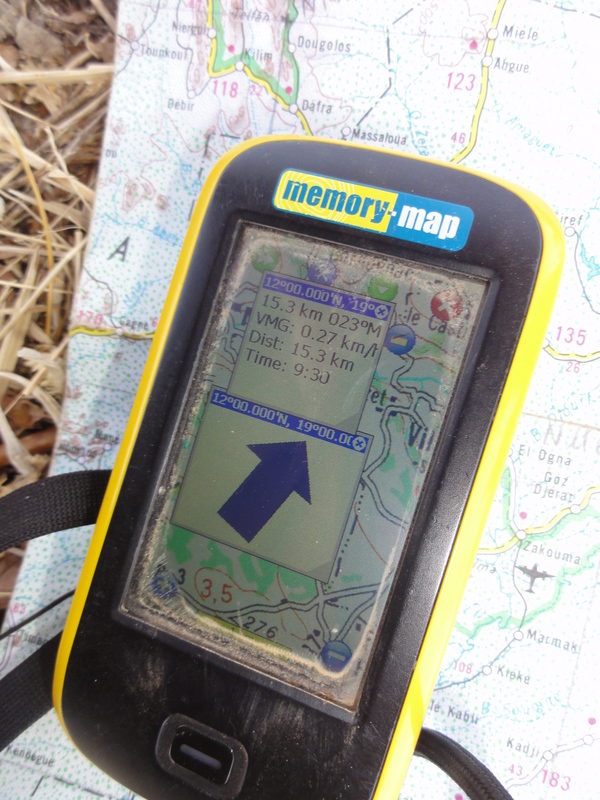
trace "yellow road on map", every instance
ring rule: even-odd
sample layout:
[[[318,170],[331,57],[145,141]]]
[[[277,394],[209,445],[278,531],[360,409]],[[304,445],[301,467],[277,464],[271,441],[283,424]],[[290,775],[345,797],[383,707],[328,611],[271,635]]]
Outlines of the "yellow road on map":
[[[78,326],[71,329],[69,333],[70,338],[80,334],[101,337],[109,337],[114,336],[127,339],[138,340],[152,339],[156,331],[140,333],[129,332],[122,329],[108,328],[91,328],[84,326]]]
[[[300,121],[305,131],[309,135],[313,135],[307,120],[303,113],[297,108],[293,111],[290,110],[293,104],[288,103],[285,98],[276,93],[271,86],[268,81],[254,74],[250,67],[245,63],[240,71],[235,64],[219,70],[215,69],[215,64],[217,57],[218,44],[216,35],[211,41],[211,50],[207,70],[210,77],[218,77],[239,71],[244,73],[249,77],[251,81],[265,88],[269,95],[274,99],[287,111],[296,115]],[[219,0],[208,0],[207,19],[207,23],[209,28],[214,30],[214,9],[215,3]]]
[[[544,349],[547,353],[557,360],[572,361],[576,361],[582,363],[590,362],[600,358],[600,350],[586,355],[579,354],[575,352],[567,353],[560,352],[550,345],[546,345]]]
[[[493,38],[489,37],[483,62],[482,71],[482,80],[480,92],[474,114],[469,141],[464,148],[449,160],[453,163],[460,163],[473,149],[476,144],[480,119],[487,95],[489,76],[489,68],[492,62],[492,55],[498,31],[498,26],[502,12],[505,6],[506,0],[499,0],[494,13],[488,35],[493,31],[497,34]],[[487,58],[490,63],[485,63]]]
[[[523,530],[527,537],[544,534],[552,530],[565,516],[578,514],[587,507],[593,495],[600,492],[600,483],[589,488],[586,492],[580,504],[573,504],[561,510],[546,524],[539,526],[532,526]],[[497,547],[489,548],[479,548],[479,555],[493,555],[505,552],[509,550],[523,541],[523,537],[515,535],[505,543]]]

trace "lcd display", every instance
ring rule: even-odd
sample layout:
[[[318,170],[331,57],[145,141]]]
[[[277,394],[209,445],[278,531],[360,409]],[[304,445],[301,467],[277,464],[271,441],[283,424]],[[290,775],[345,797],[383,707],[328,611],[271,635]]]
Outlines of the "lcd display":
[[[481,278],[249,223],[239,223],[212,322],[199,356],[185,411],[121,604],[121,612],[347,709],[355,708],[390,592],[457,382],[469,350],[489,284]]]

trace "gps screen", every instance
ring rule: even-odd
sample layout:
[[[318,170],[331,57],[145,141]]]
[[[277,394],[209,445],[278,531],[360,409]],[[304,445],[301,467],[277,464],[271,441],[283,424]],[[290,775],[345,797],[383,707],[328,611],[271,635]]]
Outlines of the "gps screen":
[[[457,382],[465,362],[489,284],[484,279],[255,224],[239,223],[210,328],[198,358],[186,408],[120,606],[124,613],[348,709],[355,708],[386,605]]]

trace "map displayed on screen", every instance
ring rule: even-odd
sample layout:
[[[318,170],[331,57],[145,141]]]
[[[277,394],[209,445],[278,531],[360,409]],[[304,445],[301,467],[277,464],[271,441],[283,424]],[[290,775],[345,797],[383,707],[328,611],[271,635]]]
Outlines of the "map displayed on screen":
[[[356,703],[393,579],[486,294],[486,280],[256,225],[239,224],[233,253],[221,288],[222,312],[212,327],[199,360],[194,397],[175,451],[175,465],[153,510],[158,521],[148,527],[122,606],[127,613],[255,667],[349,708]]]

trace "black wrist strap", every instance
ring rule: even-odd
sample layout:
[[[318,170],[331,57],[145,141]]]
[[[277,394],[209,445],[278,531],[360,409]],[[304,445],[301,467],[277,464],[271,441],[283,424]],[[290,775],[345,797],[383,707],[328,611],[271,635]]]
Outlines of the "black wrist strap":
[[[455,781],[468,795],[471,800],[512,800],[511,796],[488,768],[461,745],[443,734],[434,730],[423,728],[416,745],[415,754],[429,760]]]
[[[93,470],[59,475],[44,479],[15,491],[0,501],[0,552],[49,533],[95,523],[110,475],[110,470]],[[55,662],[60,638],[59,633],[37,650],[0,680],[0,750],[2,750],[38,719],[52,708],[52,682]],[[27,622],[38,616],[40,612],[3,633],[2,639],[15,633]],[[67,596],[63,596],[42,610],[48,611]]]
[[[52,685],[54,669],[61,634],[57,634],[0,680],[0,750],[2,750],[42,716],[52,708]]]
[[[53,532],[92,524],[96,521],[110,474],[110,470],[91,470],[50,477],[15,491],[0,501],[0,552],[21,543]],[[52,680],[60,637],[59,633],[44,644],[35,652],[0,680],[0,750],[4,749],[27,728],[52,708]],[[462,746],[440,733],[423,727],[414,753],[429,760],[451,777],[469,796],[471,800],[511,800],[510,795],[488,769]],[[68,597],[72,593],[67,593],[41,611],[2,634],[2,638],[8,637],[38,616]]]
[[[0,501],[0,552],[24,542],[50,533],[95,523],[110,475],[110,470],[90,470],[63,474],[43,479],[19,489],[8,495]]]

